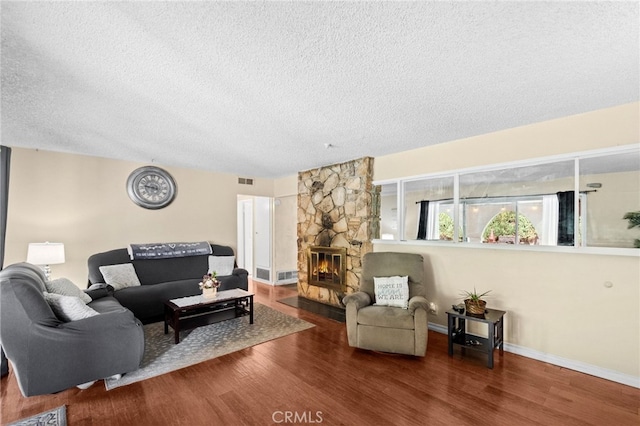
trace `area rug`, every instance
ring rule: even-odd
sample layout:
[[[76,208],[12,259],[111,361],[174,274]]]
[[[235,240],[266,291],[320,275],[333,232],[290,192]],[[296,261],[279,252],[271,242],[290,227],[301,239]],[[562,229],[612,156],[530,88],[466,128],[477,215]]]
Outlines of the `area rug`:
[[[11,423],[7,426],[67,426],[66,415],[66,408],[64,405],[57,408],[32,416],[28,418]]]
[[[180,333],[180,343],[176,345],[174,341],[174,334],[172,329],[165,335],[163,322],[144,325],[145,343],[145,354],[140,368],[133,372],[125,374],[119,379],[106,379],[105,383],[107,390],[144,380],[259,344],[313,327],[313,324],[288,315],[266,306],[255,303],[254,308],[254,324],[249,324],[248,316],[232,319],[186,331]]]

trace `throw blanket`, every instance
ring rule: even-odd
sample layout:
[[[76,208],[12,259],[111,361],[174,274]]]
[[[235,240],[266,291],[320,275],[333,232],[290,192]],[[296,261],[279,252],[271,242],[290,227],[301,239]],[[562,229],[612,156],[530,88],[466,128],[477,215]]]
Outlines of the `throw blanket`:
[[[188,243],[160,243],[138,244],[130,244],[128,250],[131,260],[150,259],[157,259],[205,255],[209,255],[213,253],[210,244],[206,241]]]

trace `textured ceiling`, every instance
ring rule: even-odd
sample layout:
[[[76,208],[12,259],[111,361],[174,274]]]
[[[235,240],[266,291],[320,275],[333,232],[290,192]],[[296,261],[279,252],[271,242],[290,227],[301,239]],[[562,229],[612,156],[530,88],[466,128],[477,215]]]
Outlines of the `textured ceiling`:
[[[378,156],[635,101],[639,100],[639,2],[110,2],[2,2],[1,99],[1,144],[225,172],[250,177],[276,177],[365,156]]]

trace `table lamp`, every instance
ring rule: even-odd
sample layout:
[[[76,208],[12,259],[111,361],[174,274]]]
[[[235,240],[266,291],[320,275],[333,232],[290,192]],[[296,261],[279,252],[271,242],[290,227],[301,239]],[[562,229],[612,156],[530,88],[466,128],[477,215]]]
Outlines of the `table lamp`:
[[[51,269],[49,265],[54,264],[61,264],[65,262],[64,243],[54,243],[46,242],[44,243],[29,243],[28,247],[27,262],[37,265],[44,266],[45,275],[47,280],[49,280],[51,273]]]

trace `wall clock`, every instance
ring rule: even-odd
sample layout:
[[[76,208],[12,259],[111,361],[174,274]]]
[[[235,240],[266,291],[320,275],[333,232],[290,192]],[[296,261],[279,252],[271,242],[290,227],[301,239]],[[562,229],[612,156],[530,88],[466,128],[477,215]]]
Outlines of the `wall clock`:
[[[176,193],[176,185],[172,176],[166,171],[158,167],[152,166],[144,166],[133,171],[128,178],[127,183],[127,188],[128,194],[132,201],[143,208],[152,209],[159,209],[167,206],[174,200]]]

